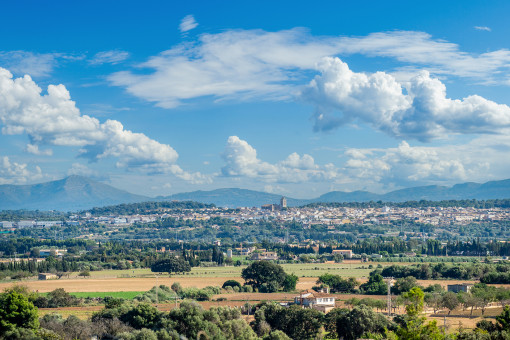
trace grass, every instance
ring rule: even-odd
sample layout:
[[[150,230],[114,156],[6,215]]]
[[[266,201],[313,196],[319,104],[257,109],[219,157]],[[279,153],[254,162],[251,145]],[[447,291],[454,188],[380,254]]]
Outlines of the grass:
[[[79,298],[100,298],[111,297],[128,299],[129,300],[145,292],[143,291],[125,291],[121,292],[77,292],[69,293],[72,295]]]
[[[292,273],[300,277],[317,277],[323,274],[327,273],[339,275],[343,277],[353,277],[357,278],[368,277],[370,272],[376,268],[368,269],[369,264],[348,264],[338,263],[340,264],[332,263],[300,263],[298,264],[281,264],[286,273]]]
[[[73,309],[69,308],[43,309],[38,310],[39,317],[43,317],[44,315],[51,314],[59,314],[65,319],[71,315],[75,316],[82,320],[86,320],[90,318],[94,312],[96,312],[103,307],[99,307],[95,309],[80,308],[82,309],[73,308]]]
[[[355,263],[351,264],[339,263],[298,263],[294,264],[280,264],[287,273],[293,273],[298,276],[315,277],[319,276],[325,273],[329,273],[336,274],[347,277],[357,277],[355,278],[367,277],[372,269],[368,269],[369,264],[365,263]],[[235,267],[233,266],[225,267],[193,267],[190,273],[178,274],[172,274],[172,277],[178,277],[182,278],[189,277],[240,277],[242,269],[246,268],[246,266]],[[142,269],[111,270],[93,271],[90,272],[90,279],[120,278],[125,278],[134,277],[143,278],[154,277],[155,274],[148,268]],[[69,277],[76,278],[78,273],[74,273]],[[375,269],[378,264],[372,264]],[[383,267],[389,263],[382,263]]]

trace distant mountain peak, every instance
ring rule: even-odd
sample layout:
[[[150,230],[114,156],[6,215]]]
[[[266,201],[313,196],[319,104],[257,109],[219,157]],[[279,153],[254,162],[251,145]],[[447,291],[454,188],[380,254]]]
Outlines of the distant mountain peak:
[[[145,201],[150,199],[144,196],[132,194],[86,177],[77,175],[71,175],[63,179],[31,185],[15,186],[17,185],[0,185],[0,209],[11,209],[50,210],[71,211],[87,209],[98,206],[113,205],[123,203],[131,203]]]

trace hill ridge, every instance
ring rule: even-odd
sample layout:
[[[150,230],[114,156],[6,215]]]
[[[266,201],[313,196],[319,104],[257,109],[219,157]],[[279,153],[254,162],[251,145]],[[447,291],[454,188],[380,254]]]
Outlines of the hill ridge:
[[[39,210],[77,211],[98,207],[127,203],[176,200],[183,201],[194,201],[224,207],[251,207],[271,203],[278,203],[282,195],[240,188],[220,188],[212,190],[199,190],[152,198],[147,196],[133,194],[106,184],[81,176],[73,175],[59,180],[29,185],[0,185],[0,210],[16,210],[20,209]],[[400,189],[381,194],[361,190],[349,192],[339,191],[332,191],[315,198],[303,199],[298,199],[286,196],[288,206],[298,206],[310,203],[353,202],[363,202],[374,201],[395,202],[428,200],[432,201],[474,199],[482,200],[510,198],[510,179],[481,183],[469,182],[456,184],[450,187],[446,186],[432,185]]]

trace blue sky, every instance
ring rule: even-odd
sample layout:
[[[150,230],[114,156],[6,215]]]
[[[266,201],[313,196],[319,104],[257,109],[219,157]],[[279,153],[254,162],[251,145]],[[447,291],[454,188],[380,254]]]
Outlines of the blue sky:
[[[0,29],[0,184],[29,184],[62,178],[73,173],[88,176],[129,191],[152,196],[225,187],[239,187],[282,194],[293,197],[313,197],[332,190],[383,192],[404,187],[435,184],[446,185],[469,181],[481,182],[508,178],[510,141],[510,87],[507,13],[510,9],[508,1],[430,1],[424,2],[394,1],[244,2],[236,1],[179,3],[166,1],[89,1],[85,3],[22,1],[3,4]]]

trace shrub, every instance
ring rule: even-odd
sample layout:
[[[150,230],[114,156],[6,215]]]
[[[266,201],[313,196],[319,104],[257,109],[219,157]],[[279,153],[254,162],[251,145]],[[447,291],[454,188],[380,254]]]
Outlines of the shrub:
[[[183,288],[182,287],[180,283],[179,282],[175,282],[171,285],[171,289],[175,292],[178,293],[182,291]]]
[[[78,275],[78,276],[85,277],[90,277],[90,272],[87,270],[83,270],[85,271],[81,271]]]
[[[241,285],[238,281],[234,280],[228,280],[223,283],[222,288],[231,287],[236,287],[236,286],[240,288],[241,286]]]

